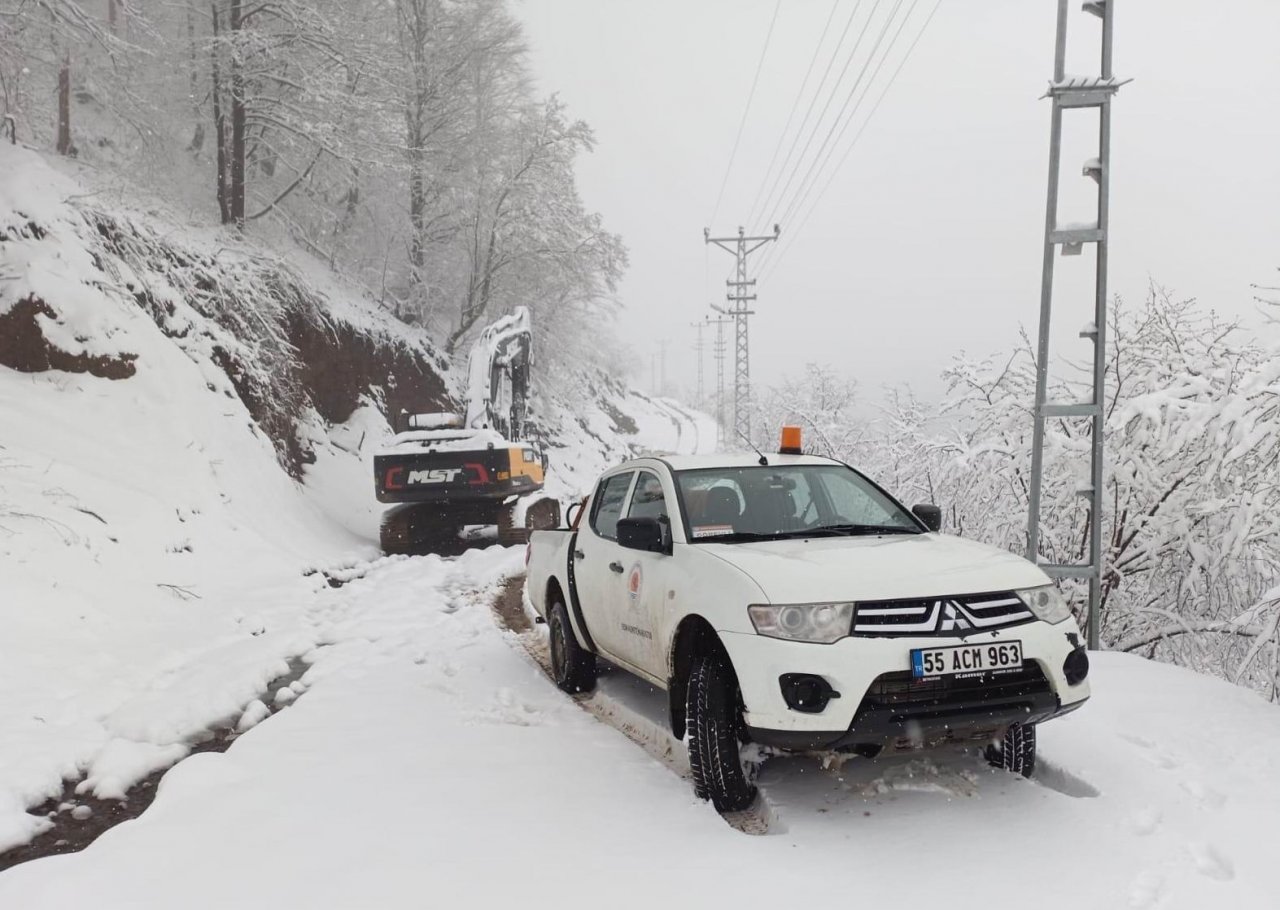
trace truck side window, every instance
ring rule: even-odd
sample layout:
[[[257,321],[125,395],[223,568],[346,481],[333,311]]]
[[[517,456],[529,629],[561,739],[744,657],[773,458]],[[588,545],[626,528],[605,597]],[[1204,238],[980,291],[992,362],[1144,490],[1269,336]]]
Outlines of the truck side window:
[[[599,536],[612,540],[617,540],[616,526],[621,516],[627,493],[635,472],[626,472],[609,477],[602,481],[596,497],[591,518],[591,527]]]
[[[666,518],[668,514],[661,482],[657,475],[643,470],[639,475],[628,512],[628,518]]]

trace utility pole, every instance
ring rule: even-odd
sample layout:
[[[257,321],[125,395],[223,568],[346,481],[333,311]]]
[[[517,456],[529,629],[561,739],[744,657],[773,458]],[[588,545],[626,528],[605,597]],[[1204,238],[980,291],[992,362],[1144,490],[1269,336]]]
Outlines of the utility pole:
[[[703,353],[704,349],[703,332],[709,323],[705,322],[690,322],[690,326],[696,330],[696,340],[693,346],[697,359],[696,394],[695,400],[699,408],[702,407],[704,396],[704,386]]]
[[[669,339],[663,339],[658,342],[659,347],[658,360],[658,382],[656,393],[659,397],[665,395],[666,385],[666,351],[669,343]]]
[[[716,325],[716,337],[713,343],[714,358],[716,362],[717,378],[716,402],[717,440],[718,446],[722,445],[725,426],[725,370],[724,366],[727,352],[727,342],[725,336],[724,327],[732,320],[719,316],[714,319],[707,317],[708,324]]]
[[[1112,74],[1112,37],[1115,0],[1087,0],[1082,10],[1101,19],[1101,75],[1094,77],[1065,76],[1068,0],[1058,0],[1054,77],[1047,94],[1052,103],[1048,181],[1039,326],[1028,527],[1028,559],[1038,563],[1051,577],[1087,579],[1089,587],[1087,634],[1090,650],[1099,646],[1102,563],[1103,449],[1106,346],[1111,100],[1124,81]],[[1042,564],[1039,553],[1045,424],[1047,420],[1087,416],[1091,422],[1090,486],[1077,492],[1089,499],[1088,557],[1086,563]],[[1047,403],[1051,316],[1055,248],[1061,246],[1063,255],[1079,255],[1085,242],[1096,244],[1094,319],[1079,334],[1093,342],[1092,390],[1088,401],[1076,403]],[[1097,183],[1097,218],[1094,224],[1059,227],[1057,221],[1063,111],[1069,109],[1098,109],[1099,139],[1097,156],[1084,162],[1082,174]]]
[[[704,242],[718,246],[736,257],[735,279],[725,281],[730,290],[726,295],[729,307],[712,306],[715,310],[732,318],[735,324],[734,422],[735,432],[750,441],[750,377],[748,331],[748,317],[755,312],[747,308],[749,303],[757,299],[757,295],[747,291],[757,283],[747,278],[747,258],[766,244],[777,240],[781,229],[775,224],[773,234],[769,236],[746,237],[744,228],[740,226],[736,237],[712,238],[708,227],[704,229]]]

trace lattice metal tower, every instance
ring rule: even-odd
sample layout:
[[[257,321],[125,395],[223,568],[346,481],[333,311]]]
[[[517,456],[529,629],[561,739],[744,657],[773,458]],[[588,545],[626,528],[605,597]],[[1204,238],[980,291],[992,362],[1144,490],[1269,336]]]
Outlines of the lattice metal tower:
[[[696,330],[696,340],[692,347],[697,357],[696,392],[695,400],[699,408],[703,407],[704,394],[704,345],[703,332],[709,323],[705,321],[690,323],[690,326]]]
[[[704,229],[704,241],[715,245],[734,255],[736,259],[735,279],[726,280],[728,307],[712,306],[718,311],[732,318],[735,324],[734,419],[735,432],[750,441],[750,379],[748,317],[755,313],[747,307],[758,295],[746,293],[756,282],[747,278],[747,262],[750,255],[768,243],[778,240],[780,228],[775,224],[773,236],[746,237],[744,228],[740,226],[736,237],[712,238],[708,228]]]
[[[1111,100],[1123,82],[1112,74],[1112,32],[1115,0],[1088,0],[1082,10],[1101,19],[1101,75],[1087,77],[1065,76],[1068,0],[1058,0],[1054,77],[1047,95],[1052,101],[1049,165],[1037,355],[1037,373],[1028,523],[1028,558],[1038,563],[1051,577],[1087,579],[1089,584],[1088,641],[1090,649],[1098,648],[1102,566],[1101,520],[1103,505],[1103,432],[1106,349]],[[1087,416],[1091,422],[1090,484],[1078,492],[1089,499],[1088,557],[1086,563],[1046,564],[1040,560],[1040,528],[1045,426],[1047,420]],[[1085,243],[1096,244],[1094,319],[1079,335],[1093,341],[1092,390],[1088,401],[1076,403],[1047,403],[1055,248],[1061,246],[1063,255],[1078,254]],[[1097,182],[1097,218],[1094,224],[1058,227],[1058,203],[1063,112],[1069,109],[1097,109],[1099,118],[1098,156],[1084,162],[1083,174]]]
[[[716,403],[717,443],[722,445],[725,426],[725,362],[727,355],[727,342],[724,331],[725,325],[733,320],[722,317],[713,318],[707,317],[708,324],[716,325],[716,335],[713,345],[713,352],[716,365]]]

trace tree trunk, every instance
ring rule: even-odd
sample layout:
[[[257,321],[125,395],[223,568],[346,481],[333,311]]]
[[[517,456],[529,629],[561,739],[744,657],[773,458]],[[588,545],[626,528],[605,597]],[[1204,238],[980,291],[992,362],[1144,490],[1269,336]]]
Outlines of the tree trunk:
[[[190,64],[189,79],[193,121],[193,134],[187,150],[198,157],[203,148],[205,137],[205,125],[201,118],[201,106],[199,100],[199,76],[197,58],[197,47],[195,31],[195,17],[193,8],[187,7],[187,40],[190,51]]]
[[[230,179],[230,197],[229,201],[231,221],[239,228],[243,228],[245,217],[246,127],[245,89],[242,62],[240,58],[238,37],[242,27],[242,0],[230,0],[229,15],[229,25],[232,36],[232,52],[229,63],[230,69],[231,116]]]
[[[478,322],[488,309],[492,288],[497,229],[496,224],[490,230],[478,280],[474,274],[470,283],[467,299],[461,311],[459,326],[448,338],[446,344],[446,352],[452,355],[455,351],[458,344],[469,330]]]
[[[220,16],[216,0],[212,5],[212,31],[214,40],[211,53],[212,105],[215,133],[216,155],[216,195],[222,224],[229,224],[232,219],[228,196],[228,167],[225,119],[222,107],[222,87],[219,57]]]
[[[411,288],[416,295],[421,295],[424,282],[426,201],[425,178],[415,149],[410,151],[414,159],[410,167],[410,177],[409,181],[411,233],[410,244],[410,276]]]
[[[70,56],[69,50],[64,52],[58,75],[58,123],[56,143],[56,151],[62,155],[73,155],[73,148],[71,140],[71,112],[70,108],[71,88]]]

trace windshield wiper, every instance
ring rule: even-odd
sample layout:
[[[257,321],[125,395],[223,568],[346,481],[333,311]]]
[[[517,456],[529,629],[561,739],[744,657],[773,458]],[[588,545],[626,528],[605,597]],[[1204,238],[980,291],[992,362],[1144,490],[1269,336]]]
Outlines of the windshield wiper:
[[[862,535],[897,534],[916,534],[920,533],[917,529],[905,527],[847,523],[843,524],[825,525],[792,533],[796,536],[825,534],[854,536]]]
[[[777,540],[791,535],[786,532],[769,533],[749,532],[742,531],[694,538],[694,543],[720,543],[753,542],[773,540]]]
[[[694,542],[734,543],[739,542],[754,542],[809,537],[828,536],[852,536],[890,534],[916,534],[921,532],[914,529],[904,527],[861,524],[840,524],[765,533],[743,531],[696,538]]]

